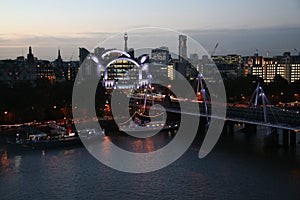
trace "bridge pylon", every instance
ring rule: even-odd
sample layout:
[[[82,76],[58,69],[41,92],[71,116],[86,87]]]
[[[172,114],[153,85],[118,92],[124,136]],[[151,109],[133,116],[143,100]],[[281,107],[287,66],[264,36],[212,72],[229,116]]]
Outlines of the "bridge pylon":
[[[197,95],[197,100],[200,100],[199,96],[200,97],[201,95],[203,102],[204,106],[204,110],[207,117],[207,125],[209,125],[210,121],[208,115],[209,115],[207,102],[208,100],[208,96],[204,83],[204,77],[202,73],[199,73],[197,77],[198,81],[197,82],[197,89],[196,93],[197,91],[196,97]]]
[[[267,111],[267,105],[269,105],[270,104],[268,99],[263,89],[260,85],[260,83],[259,82],[251,98],[250,103],[253,102],[253,105],[255,108],[262,107],[263,111],[263,123],[265,124],[269,124],[270,122]],[[266,126],[266,131],[265,135],[264,142],[266,146],[278,146],[279,142],[278,136],[277,129],[272,128],[268,126]]]
[[[268,122],[267,115],[266,102],[268,102],[268,100],[263,89],[260,85],[260,83],[259,82],[251,98],[250,102],[252,102],[254,99],[254,103],[253,104],[255,108],[256,106],[256,108],[260,106],[259,103],[260,98],[261,100],[261,105],[263,109],[263,119],[265,124],[269,123]]]

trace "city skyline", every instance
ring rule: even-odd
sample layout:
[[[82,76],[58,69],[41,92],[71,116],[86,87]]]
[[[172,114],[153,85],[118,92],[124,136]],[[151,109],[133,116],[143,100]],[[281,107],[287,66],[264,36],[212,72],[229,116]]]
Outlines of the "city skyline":
[[[15,59],[19,56],[26,56],[28,52],[28,47],[31,46],[35,52],[35,56],[39,59],[46,60],[55,60],[57,57],[57,51],[60,50],[61,51],[63,60],[70,61],[74,61],[79,60],[79,53],[78,49],[83,47],[87,49],[92,52],[95,48],[100,47],[108,48],[104,46],[80,45],[82,46],[69,47],[52,44],[52,46],[44,46],[34,45],[34,39],[30,39],[31,42],[23,42],[27,44],[21,47],[15,48],[4,48],[0,47],[0,60],[11,59]],[[249,49],[243,48],[244,42],[242,36],[237,37],[236,34],[231,35],[230,32],[242,32],[246,33],[246,30],[223,30],[224,32],[228,31],[230,34],[224,34],[229,38],[236,37],[236,41],[237,45],[236,48],[230,49],[224,45],[228,45],[228,40],[220,44],[216,50],[214,55],[229,55],[234,54],[244,56],[250,56],[256,53],[262,56],[267,57],[271,57],[281,55],[285,52],[289,52],[293,55],[300,55],[300,49],[295,47],[300,46],[300,40],[298,45],[291,37],[287,37],[285,41],[280,42],[277,46],[279,48],[260,48],[255,43],[249,44]],[[211,41],[207,41],[202,38],[203,42],[204,43],[200,43],[206,51],[210,54],[214,48],[215,44]],[[197,35],[197,31],[191,31],[189,36],[197,42],[201,39],[201,35]],[[221,31],[210,30],[212,31],[203,31],[201,32],[204,36],[210,34],[217,34]],[[295,35],[299,32],[300,35],[300,29],[291,29],[290,35]],[[122,50],[123,41],[121,36],[120,41],[118,45],[112,48],[118,47]],[[264,38],[266,36],[262,36],[259,40],[265,44],[268,44],[272,41],[265,41]],[[191,49],[187,48],[188,52],[187,55],[189,58],[191,54],[195,53]],[[276,33],[272,36],[268,35],[275,40],[278,39],[278,35]],[[280,45],[290,46],[290,48],[280,48]],[[104,36],[101,42],[110,37],[107,35],[108,36]],[[281,30],[277,29],[273,29],[274,32],[280,32]],[[268,31],[264,30],[259,30],[264,33],[268,34]],[[113,34],[116,35],[123,35],[121,33]],[[57,38],[52,40],[63,40],[58,38]],[[171,52],[176,54],[179,52],[175,51]],[[249,35],[254,34],[250,32]],[[131,47],[130,42],[129,43],[129,47]],[[132,42],[134,40],[128,40]],[[172,42],[176,42],[174,39]],[[162,43],[161,46],[165,46]],[[180,32],[177,34],[181,34]],[[216,39],[217,43],[219,43]],[[286,42],[286,44],[282,43]]]
[[[62,50],[64,59],[68,60],[75,51],[75,58],[78,47],[84,47],[91,50],[108,37],[119,32],[124,32],[129,29],[141,27],[154,26],[174,29],[192,37],[203,46],[209,53],[216,43],[221,43],[215,54],[223,54],[238,53],[243,55],[255,53],[255,49],[259,49],[262,55],[269,51],[271,55],[276,55],[286,51],[292,51],[300,46],[298,38],[300,31],[299,13],[300,3],[295,0],[289,1],[277,0],[272,2],[255,0],[245,5],[245,1],[222,1],[218,0],[210,1],[191,1],[184,3],[180,1],[164,2],[154,0],[143,6],[133,2],[124,3],[119,1],[109,2],[95,1],[81,2],[61,1],[58,6],[53,7],[53,2],[44,0],[42,6],[35,1],[17,2],[6,1],[2,2],[0,18],[2,26],[0,33],[0,59],[7,58],[14,58],[25,53],[26,49],[30,45],[40,53],[35,56],[46,59],[54,59],[58,48]],[[86,10],[90,10],[88,15],[84,14]]]
[[[49,199],[65,200],[84,199],[94,200],[103,199],[161,200],[166,199],[246,199],[299,200],[300,193],[300,0],[176,0],[126,1],[88,0],[82,1],[56,0],[0,0],[0,82],[1,93],[0,104],[0,200],[28,199],[32,200]]]

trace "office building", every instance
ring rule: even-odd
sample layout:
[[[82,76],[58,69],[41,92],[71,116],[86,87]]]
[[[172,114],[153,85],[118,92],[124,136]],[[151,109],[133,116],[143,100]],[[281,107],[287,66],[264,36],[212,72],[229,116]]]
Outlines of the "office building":
[[[258,56],[258,54],[254,54],[254,56],[244,58],[245,64],[245,73],[248,73],[255,76],[262,78],[265,82],[269,82],[273,81],[275,76],[278,75],[282,76],[284,78],[290,83],[300,80],[300,55],[291,55],[290,52],[286,52],[281,56],[276,56],[272,58],[265,58],[261,56]]]
[[[178,54],[179,58],[179,62],[184,63],[182,62],[186,62],[187,58],[187,36],[183,35],[179,35],[179,56]]]
[[[151,56],[152,62],[158,63],[159,64],[168,65],[169,61],[169,51],[167,47],[159,47],[161,48],[152,49],[151,52]]]

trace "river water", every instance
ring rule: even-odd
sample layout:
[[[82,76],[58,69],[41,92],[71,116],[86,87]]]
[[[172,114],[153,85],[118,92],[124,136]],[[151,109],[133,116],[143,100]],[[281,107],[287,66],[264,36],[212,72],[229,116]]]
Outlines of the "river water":
[[[236,199],[300,199],[300,145],[295,150],[273,149],[263,149],[262,134],[249,136],[237,131],[233,136],[221,137],[218,143],[211,153],[203,159],[198,158],[200,143],[196,140],[181,158],[169,166],[158,171],[142,174],[133,174],[116,171],[100,163],[83,147],[60,149],[38,150],[19,152],[8,151],[6,145],[2,144],[0,148],[0,200],[25,199],[104,199]],[[164,135],[145,140],[134,140],[130,137],[120,136],[111,136],[113,141],[134,150],[147,151],[151,143],[151,150],[164,143],[168,143],[173,137]],[[107,142],[108,137],[102,142]]]

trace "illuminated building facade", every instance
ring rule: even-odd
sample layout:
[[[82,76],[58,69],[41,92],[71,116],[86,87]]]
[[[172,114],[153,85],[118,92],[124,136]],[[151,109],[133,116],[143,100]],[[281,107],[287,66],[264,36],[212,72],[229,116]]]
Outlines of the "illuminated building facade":
[[[167,76],[169,80],[174,80],[175,79],[174,66],[171,64],[169,64],[167,68]]]
[[[51,65],[49,61],[43,60],[38,60],[36,64],[36,67],[37,79],[48,79],[51,83],[51,84],[55,83],[56,78],[53,67]]]
[[[265,82],[269,82],[273,81],[274,77],[277,75],[279,75],[286,79],[289,83],[296,82],[294,81],[300,80],[300,55],[296,55],[292,56],[289,52],[285,52],[282,56],[278,56],[271,58],[265,58],[256,54],[252,57],[246,58],[247,61],[245,65],[249,70],[249,74],[263,78]]]
[[[79,67],[79,62],[77,61],[70,61],[65,63],[66,65],[64,69],[64,72],[65,80],[69,81],[73,81],[77,78],[76,77]]]
[[[240,76],[242,73],[242,59],[241,55],[231,54],[230,55],[222,56],[213,56],[212,59],[216,65],[223,78],[223,79],[230,78],[234,78]],[[256,65],[258,70],[260,69],[259,66],[258,61]]]
[[[137,68],[134,63],[131,63],[130,61],[123,59],[125,60],[120,59],[122,60],[117,60],[115,61],[107,67],[107,75],[108,75],[107,79],[110,80],[115,80],[116,82],[117,87],[121,89],[131,89],[135,88],[139,81],[138,76],[139,73]]]

